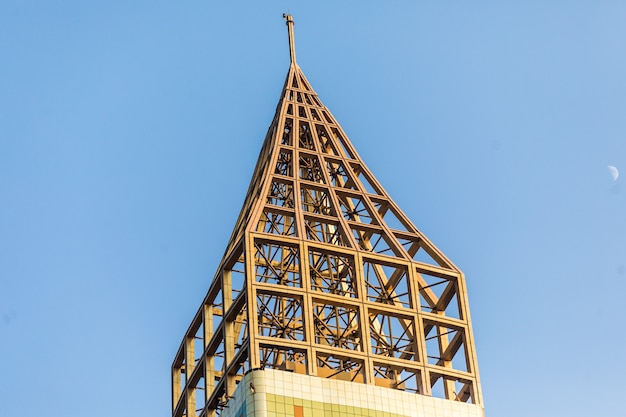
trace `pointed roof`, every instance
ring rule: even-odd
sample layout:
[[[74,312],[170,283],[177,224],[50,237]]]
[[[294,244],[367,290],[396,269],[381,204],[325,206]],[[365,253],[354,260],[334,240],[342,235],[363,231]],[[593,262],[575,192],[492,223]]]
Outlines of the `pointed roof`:
[[[292,15],[283,15],[288,28],[290,57],[290,66],[273,120],[266,135],[245,201],[226,251],[226,256],[241,239],[245,231],[266,233],[350,248],[360,251],[421,262],[436,268],[458,271],[456,267],[420,232],[394,202],[363,162],[345,133],[328,108],[324,105],[297,63],[296,58]]]
[[[247,194],[225,253],[204,300],[185,335],[172,366],[173,417],[194,417],[196,409],[223,410],[247,371],[258,369],[277,369],[318,377],[371,384],[478,405],[483,404],[463,274],[414,226],[371,173],[330,111],[325,107],[296,62],[292,16],[285,19],[289,33],[290,66],[274,116],[263,143]]]

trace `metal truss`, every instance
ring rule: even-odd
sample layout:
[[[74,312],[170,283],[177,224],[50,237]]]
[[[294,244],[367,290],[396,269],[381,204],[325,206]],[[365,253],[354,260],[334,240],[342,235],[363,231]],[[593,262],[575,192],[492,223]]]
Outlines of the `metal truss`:
[[[220,413],[246,371],[262,367],[380,386],[482,405],[482,400],[464,277],[461,271],[423,235],[401,211],[370,172],[328,109],[322,104],[295,60],[292,16],[287,16],[291,63],[274,119],[266,135],[247,195],[224,256],[203,303],[187,331],[172,366],[173,417],[213,416]]]

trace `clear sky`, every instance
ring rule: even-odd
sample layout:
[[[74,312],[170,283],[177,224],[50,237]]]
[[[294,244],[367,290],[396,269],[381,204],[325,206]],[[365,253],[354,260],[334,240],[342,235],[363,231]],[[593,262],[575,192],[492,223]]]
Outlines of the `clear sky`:
[[[170,416],[170,366],[180,340],[210,284],[242,203],[260,146],[270,124],[288,67],[287,33],[281,13],[294,14],[298,62],[324,103],[330,108],[371,170],[407,215],[466,275],[487,416],[516,417],[623,415],[626,372],[626,282],[626,2],[622,1],[288,1],[0,0],[0,416]],[[607,166],[622,169],[622,176],[614,181]]]

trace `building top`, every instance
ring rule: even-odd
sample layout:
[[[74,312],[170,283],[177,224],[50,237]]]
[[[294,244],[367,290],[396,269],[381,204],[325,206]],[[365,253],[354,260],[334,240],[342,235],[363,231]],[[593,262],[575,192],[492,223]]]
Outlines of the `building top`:
[[[208,415],[224,407],[247,372],[256,369],[276,369],[314,378],[326,378],[382,387],[482,406],[482,400],[464,276],[460,270],[413,225],[367,168],[338,122],[324,105],[297,64],[292,17],[285,14],[289,37],[290,66],[275,114],[266,134],[247,194],[224,255],[200,309],[190,325],[173,364],[173,417],[194,417],[192,410],[207,410]]]

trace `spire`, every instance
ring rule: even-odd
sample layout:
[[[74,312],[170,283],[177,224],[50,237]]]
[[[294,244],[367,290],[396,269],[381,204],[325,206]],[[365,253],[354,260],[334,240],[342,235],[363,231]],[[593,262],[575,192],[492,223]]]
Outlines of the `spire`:
[[[276,112],[265,137],[242,208],[211,286],[183,340],[172,367],[173,417],[212,415],[230,405],[235,410],[250,397],[233,395],[251,370],[283,370],[306,376],[350,381],[482,406],[482,400],[464,276],[462,272],[409,220],[366,166],[334,116],[322,102],[296,62],[292,15],[283,15],[288,28],[291,61]],[[224,204],[231,200],[230,194],[217,201]],[[407,178],[409,188],[416,179]],[[484,415],[479,408],[474,416]]]
[[[290,61],[292,65],[296,64],[295,41],[294,37],[294,33],[293,26],[294,28],[294,23],[292,15],[283,13],[283,17],[286,22],[288,29],[289,42],[290,54]]]

